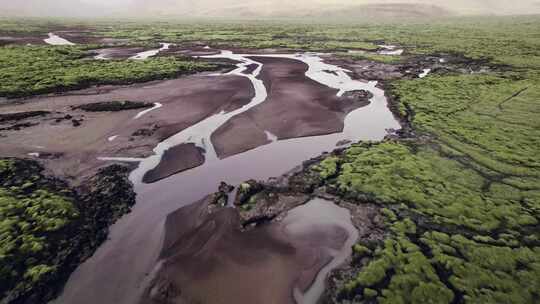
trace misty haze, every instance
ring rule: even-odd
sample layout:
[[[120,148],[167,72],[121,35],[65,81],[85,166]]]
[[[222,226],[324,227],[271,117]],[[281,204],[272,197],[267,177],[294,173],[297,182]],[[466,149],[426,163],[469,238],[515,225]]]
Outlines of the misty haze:
[[[424,0],[155,0],[0,0],[0,304],[387,304],[540,303],[540,1]]]
[[[21,16],[102,17],[134,16],[141,17],[222,17],[233,18],[284,17],[295,18],[302,17],[331,18],[336,17],[345,18],[369,17],[373,18],[382,17],[437,17],[443,15],[487,15],[538,14],[540,10],[540,2],[533,0],[506,1],[500,0],[458,0],[450,1],[436,0],[432,1],[404,0],[301,0],[294,1],[276,0],[201,0],[197,1],[187,0],[158,0],[154,1],[134,0],[52,0],[44,1],[36,0],[14,1],[1,0],[0,3],[5,15]]]

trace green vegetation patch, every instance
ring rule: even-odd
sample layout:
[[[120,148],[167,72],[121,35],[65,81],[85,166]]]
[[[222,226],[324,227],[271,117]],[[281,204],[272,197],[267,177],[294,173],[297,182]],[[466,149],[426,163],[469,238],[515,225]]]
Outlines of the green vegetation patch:
[[[438,142],[470,158],[482,166],[503,176],[540,177],[540,159],[536,156],[540,146],[540,121],[537,116],[540,111],[540,77],[530,74],[524,79],[514,79],[513,75],[476,75],[439,76],[436,75],[415,81],[399,81],[394,84],[394,93],[400,100],[400,111],[405,112],[407,106],[414,110],[413,124],[418,130],[427,132],[437,137]]]
[[[420,247],[409,240],[403,231],[400,231],[397,237],[386,240],[382,246],[378,247],[374,254],[374,259],[358,273],[357,277],[346,285],[344,292],[348,294],[353,293],[361,293],[363,299],[368,300],[377,296],[378,303],[451,303],[455,296],[452,291],[440,281],[436,271],[430,260],[422,252]],[[379,294],[376,289],[382,289]]]
[[[127,168],[115,165],[100,170],[98,174],[87,182],[92,191],[81,192],[72,190],[63,182],[43,175],[42,168],[37,162],[17,159],[0,159],[0,303],[44,303],[53,298],[63,285],[74,268],[90,255],[106,237],[108,228],[117,218],[126,213],[134,202],[134,195],[131,185],[127,179]]]
[[[238,23],[182,23],[170,21],[157,22],[94,22],[91,27],[95,29],[94,34],[98,36],[129,39],[134,43],[152,43],[165,41],[182,44],[205,43],[214,47],[273,48],[286,48],[310,51],[340,52],[348,50],[376,51],[379,44],[398,45],[406,49],[409,54],[461,54],[470,59],[489,59],[494,63],[522,68],[540,67],[540,38],[537,34],[540,28],[538,18],[534,16],[519,16],[521,17],[455,18],[432,20],[425,22],[373,23],[367,22],[355,24],[348,23],[336,25],[289,23],[264,21]],[[399,56],[390,56],[366,55],[375,60],[390,63],[398,60]],[[36,28],[36,22],[25,26]],[[7,28],[12,27],[12,22],[6,24]]]
[[[398,142],[385,142],[380,144],[363,143],[350,148],[347,152],[336,182],[341,192],[350,196],[356,193],[361,196],[385,204],[405,204],[420,213],[431,218],[432,222],[442,225],[449,224],[462,226],[480,233],[504,230],[519,230],[527,226],[537,226],[540,214],[537,210],[521,205],[520,200],[536,200],[540,191],[520,191],[504,184],[499,184],[491,190],[485,188],[487,180],[476,171],[461,163],[441,156],[438,151],[424,146],[411,147]],[[498,188],[505,186],[515,190],[513,195],[501,196]]]
[[[199,71],[215,69],[215,65],[183,58],[169,57],[158,57],[145,60],[95,60],[88,58],[86,52],[82,49],[77,47],[51,46],[9,46],[0,48],[0,77],[2,81],[0,85],[0,96],[11,97],[17,97],[75,89],[100,84],[125,84],[173,77],[183,74],[193,73]]]
[[[342,297],[369,300],[377,293],[377,303],[530,303],[539,301],[540,253],[540,181],[538,120],[534,118],[540,113],[539,92],[536,79],[524,78],[509,78],[502,75],[473,75],[433,76],[427,78],[394,82],[393,92],[400,100],[401,114],[410,113],[412,125],[422,140],[388,140],[381,143],[361,143],[352,146],[342,155],[330,161],[338,163],[338,171],[326,182],[337,192],[351,200],[375,202],[386,208],[381,212],[388,220],[389,236],[374,252],[373,257],[342,289]]]
[[[369,300],[376,296],[378,303],[459,303],[465,302],[476,303],[534,303],[538,300],[540,287],[540,248],[496,246],[473,240],[459,234],[450,235],[442,232],[432,231],[418,233],[402,228],[414,225],[409,218],[402,221],[394,221],[388,224],[394,234],[375,250],[374,257],[356,276],[343,287],[342,294],[346,297],[353,295],[363,300]]]
[[[535,303],[540,301],[540,147],[540,80],[537,35],[522,30],[538,26],[540,21],[500,19],[507,27],[488,28],[493,21],[481,20],[475,23],[433,24],[429,29],[424,25],[408,25],[401,31],[387,32],[385,26],[373,30],[381,40],[397,42],[407,46],[410,53],[431,54],[459,54],[467,65],[477,59],[492,67],[491,72],[475,73],[463,70],[464,74],[436,72],[424,78],[400,80],[390,83],[390,92],[396,101],[397,114],[407,119],[413,130],[411,137],[374,143],[366,142],[354,145],[324,163],[336,163],[336,171],[329,176],[322,165],[313,167],[329,189],[353,202],[375,202],[381,206],[381,214],[386,218],[387,238],[377,245],[360,243],[354,247],[353,271],[343,283],[335,302],[382,303]]]
[[[31,163],[24,163],[13,160],[0,160],[0,294],[4,294],[10,289],[15,292],[9,296],[17,297],[17,293],[30,289],[46,279],[46,277],[57,271],[56,261],[58,252],[58,235],[80,216],[78,210],[73,203],[73,194],[63,190],[53,182],[46,181],[40,174],[39,166]]]

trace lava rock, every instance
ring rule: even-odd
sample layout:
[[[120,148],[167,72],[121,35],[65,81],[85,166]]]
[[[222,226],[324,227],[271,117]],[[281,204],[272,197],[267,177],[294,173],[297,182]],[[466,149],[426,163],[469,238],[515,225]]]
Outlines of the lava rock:
[[[43,116],[51,113],[48,111],[26,111],[28,112],[24,112],[10,113],[0,114],[0,122],[15,121],[23,120],[24,119],[39,116]]]
[[[263,190],[263,185],[258,182],[254,180],[249,180],[245,182],[244,182],[238,186],[238,188],[234,203],[236,206],[240,206],[246,203],[250,198],[250,197]]]
[[[369,99],[373,97],[373,94],[371,92],[364,90],[352,90],[354,91],[349,91],[343,94],[344,99],[345,98],[357,100],[362,101],[369,101]]]
[[[151,103],[136,101],[111,101],[109,102],[99,102],[86,104],[78,106],[74,106],[71,108],[91,112],[117,111],[136,109],[144,108],[148,108],[154,105]]]

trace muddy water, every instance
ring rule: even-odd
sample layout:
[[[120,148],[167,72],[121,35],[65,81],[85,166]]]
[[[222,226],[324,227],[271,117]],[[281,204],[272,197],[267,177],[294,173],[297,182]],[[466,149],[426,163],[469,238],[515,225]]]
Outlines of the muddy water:
[[[48,33],[49,38],[44,39],[44,42],[51,45],[75,45],[75,43],[69,41],[53,33]]]
[[[352,247],[358,239],[358,232],[352,223],[350,212],[346,209],[336,206],[333,202],[324,200],[319,198],[315,198],[304,205],[293,209],[289,212],[282,222],[284,226],[284,232],[292,238],[302,238],[307,235],[314,235],[317,231],[317,226],[325,230],[329,227],[337,227],[346,231],[347,238],[344,244],[340,244],[341,248],[326,248],[327,253],[332,257],[331,261],[321,270],[308,290],[303,293],[298,290],[294,290],[294,296],[297,303],[302,304],[315,304],[324,292],[325,280],[330,271],[342,264],[352,253]]]
[[[99,248],[94,255],[79,267],[70,278],[61,297],[54,303],[135,303],[140,296],[148,275],[156,261],[161,247],[164,220],[168,214],[215,191],[221,180],[234,185],[251,178],[262,180],[285,173],[305,160],[335,148],[337,142],[343,140],[380,140],[388,133],[388,129],[398,129],[399,125],[388,109],[384,92],[376,87],[376,83],[352,80],[345,69],[324,63],[318,54],[272,55],[304,61],[309,67],[306,76],[322,84],[339,90],[338,95],[353,90],[366,89],[374,95],[370,105],[353,111],[346,117],[344,131],[336,134],[272,141],[268,144],[246,152],[220,160],[216,156],[209,138],[212,132],[231,117],[265,101],[267,94],[265,84],[257,77],[263,65],[246,56],[224,52],[213,57],[230,58],[240,62],[232,73],[246,77],[253,83],[256,95],[250,103],[235,111],[214,115],[165,140],[154,149],[155,155],[145,159],[123,159],[127,161],[141,161],[130,177],[134,183],[138,201],[131,213],[125,216],[112,226],[108,241]],[[168,148],[185,142],[193,143],[206,149],[206,161],[203,165],[172,176],[152,184],[141,183],[144,173],[158,165],[161,157]],[[320,291],[309,293],[303,297],[302,303],[310,303],[317,298]],[[249,65],[257,65],[249,74],[244,73]],[[323,287],[313,287],[318,291]],[[116,158],[102,158],[112,160]]]
[[[168,216],[166,225],[167,229],[160,261],[156,265],[152,282],[141,303],[201,303],[212,304],[251,303],[270,304],[315,303],[324,290],[324,281],[329,271],[342,263],[351,254],[351,247],[358,238],[358,233],[352,224],[350,212],[328,201],[317,198],[291,210],[282,221],[245,231],[239,230],[240,220],[234,209],[228,208],[207,212],[208,201],[182,208]],[[180,294],[173,292],[163,298],[162,286],[171,286],[169,290],[180,290]]]
[[[377,52],[382,55],[389,55],[398,56],[403,54],[404,50],[402,49],[397,49],[397,47],[393,45],[380,45],[378,46],[384,49]]]

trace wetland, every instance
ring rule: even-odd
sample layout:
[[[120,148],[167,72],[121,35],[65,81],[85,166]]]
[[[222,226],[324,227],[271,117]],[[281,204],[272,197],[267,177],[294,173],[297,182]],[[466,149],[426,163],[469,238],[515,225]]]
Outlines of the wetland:
[[[205,23],[86,21],[82,22],[2,19],[0,58],[0,303],[499,303],[534,303],[540,300],[540,124],[540,72],[540,19],[536,16],[519,17],[451,18],[430,22],[345,24]]]

